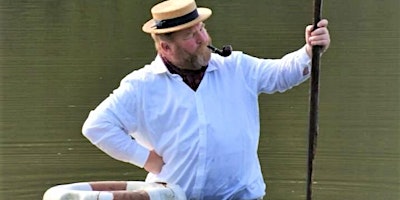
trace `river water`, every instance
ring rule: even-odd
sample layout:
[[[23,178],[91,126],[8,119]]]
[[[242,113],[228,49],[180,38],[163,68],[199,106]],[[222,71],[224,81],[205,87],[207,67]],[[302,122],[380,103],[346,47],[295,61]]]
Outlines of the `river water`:
[[[0,97],[1,121],[0,144],[0,199],[40,200],[45,190],[54,185],[82,181],[105,180],[144,180],[145,174],[143,170],[131,165],[113,160],[90,144],[81,134],[81,127],[89,112],[111,92],[125,75],[151,61],[155,55],[151,38],[141,31],[141,25],[150,18],[149,10],[156,1],[140,1],[38,0],[34,1],[18,0],[0,0],[0,64],[1,68]],[[321,67],[320,116],[318,144],[313,187],[314,199],[333,200],[400,200],[400,71],[399,0],[356,0],[352,1],[324,1],[323,16],[329,19],[332,41],[331,48],[322,58]],[[198,0],[198,5],[212,8],[213,16],[206,22],[208,30],[217,46],[232,44],[234,48],[259,57],[276,58],[303,45],[304,27],[312,20],[312,1],[286,1],[274,0],[222,1]],[[309,81],[285,93],[260,96],[261,122],[262,126],[259,152],[265,179],[268,185],[266,200],[305,200],[308,121],[308,109]]]

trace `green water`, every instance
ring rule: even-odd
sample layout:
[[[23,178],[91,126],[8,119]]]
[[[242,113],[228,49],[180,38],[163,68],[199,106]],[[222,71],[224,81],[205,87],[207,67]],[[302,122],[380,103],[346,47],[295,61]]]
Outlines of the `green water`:
[[[150,18],[149,10],[156,1],[84,1],[38,0],[34,1],[14,0],[0,0],[0,108],[1,112],[0,153],[0,199],[41,199],[45,190],[57,184],[97,180],[144,180],[145,172],[134,166],[113,160],[90,144],[79,132],[88,113],[114,89],[125,75],[151,61],[155,55],[151,38],[141,31],[141,25]],[[351,1],[324,1],[323,16],[329,19],[332,40],[331,49],[322,57],[321,70],[320,112],[318,145],[313,189],[314,199],[329,200],[400,200],[400,51],[399,0],[355,0]],[[214,15],[206,22],[208,30],[217,46],[232,44],[235,49],[260,57],[276,58],[303,45],[304,27],[312,21],[312,1],[281,1],[277,0],[259,1],[225,1],[197,0],[198,5],[210,7]],[[262,129],[259,152],[265,179],[268,186],[268,200],[289,200],[305,199],[308,121],[308,95],[309,81],[285,94],[260,95],[260,104]]]

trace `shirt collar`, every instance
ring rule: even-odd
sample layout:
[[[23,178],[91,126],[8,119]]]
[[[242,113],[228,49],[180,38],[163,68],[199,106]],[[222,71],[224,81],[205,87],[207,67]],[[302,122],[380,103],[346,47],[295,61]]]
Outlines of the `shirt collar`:
[[[159,55],[158,54],[152,64],[153,67],[154,65],[154,73],[159,74],[165,73],[169,71],[168,70],[163,61],[162,60],[161,56]]]

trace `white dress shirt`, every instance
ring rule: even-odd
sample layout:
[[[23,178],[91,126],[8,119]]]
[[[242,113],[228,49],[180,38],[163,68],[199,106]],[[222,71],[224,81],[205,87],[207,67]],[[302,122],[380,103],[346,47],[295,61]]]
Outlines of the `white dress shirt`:
[[[163,158],[165,164],[159,174],[149,174],[146,181],[163,181],[179,185],[184,189],[189,199],[254,199],[264,196],[266,187],[263,178],[257,153],[260,131],[258,97],[259,93],[273,93],[277,91],[282,92],[304,81],[309,77],[310,65],[310,59],[304,47],[297,51],[289,54],[280,59],[260,59],[235,51],[228,57],[222,57],[216,54],[212,54],[208,67],[196,92],[185,84],[179,75],[170,73],[158,55],[151,64],[133,72],[127,76],[121,81],[121,85],[90,114],[83,127],[83,134],[95,145],[113,158],[143,167],[149,155],[149,150],[153,150]]]

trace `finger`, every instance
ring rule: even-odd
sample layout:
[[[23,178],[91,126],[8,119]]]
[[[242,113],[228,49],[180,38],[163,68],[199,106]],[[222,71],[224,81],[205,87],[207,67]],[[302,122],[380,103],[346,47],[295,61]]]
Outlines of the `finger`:
[[[306,26],[306,31],[311,32],[313,29],[313,25],[310,25]]]
[[[311,36],[313,36],[324,35],[329,34],[328,29],[324,27],[323,28],[319,28],[311,32]]]
[[[329,39],[323,38],[325,39],[314,40],[310,40],[310,44],[313,46],[317,45],[322,46],[327,46],[329,43]]]
[[[321,46],[323,47],[322,51],[324,52],[329,47],[330,43],[330,39],[329,37],[325,37],[317,38],[313,37],[315,38],[310,38],[309,44],[312,46]]]
[[[327,21],[329,20],[323,19],[321,20],[317,23],[318,28],[319,27],[327,27],[329,22]]]
[[[311,34],[313,30],[313,25],[308,25],[307,27],[306,25],[305,34],[306,32],[306,37],[312,36],[311,35]]]
[[[309,37],[310,41],[326,40],[329,40],[329,34],[325,33],[323,34],[316,34]]]

